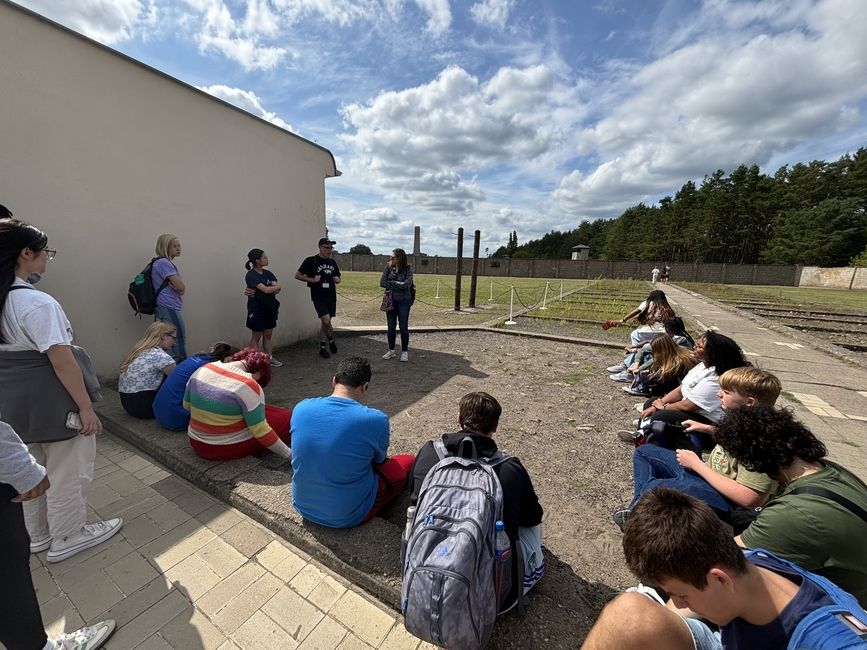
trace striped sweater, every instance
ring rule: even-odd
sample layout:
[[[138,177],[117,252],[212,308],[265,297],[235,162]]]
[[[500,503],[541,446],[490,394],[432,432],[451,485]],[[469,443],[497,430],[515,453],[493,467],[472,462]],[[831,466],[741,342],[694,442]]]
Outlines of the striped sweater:
[[[212,445],[227,445],[240,443],[254,438],[267,448],[280,440],[266,421],[264,392],[252,375],[241,369],[241,362],[213,362],[203,366],[194,372],[186,386],[183,405],[191,414],[188,430],[189,438],[202,443]]]

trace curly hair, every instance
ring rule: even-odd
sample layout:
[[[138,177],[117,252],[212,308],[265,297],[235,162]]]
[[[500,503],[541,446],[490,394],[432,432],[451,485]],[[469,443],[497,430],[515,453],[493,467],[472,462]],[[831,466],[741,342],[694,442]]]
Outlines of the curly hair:
[[[731,369],[751,365],[744,357],[738,344],[731,338],[710,329],[701,335],[705,342],[704,355],[706,367],[713,367],[718,376]]]
[[[742,465],[749,470],[766,474],[773,478],[779,477],[781,471],[792,465],[796,458],[809,462],[817,462],[827,455],[827,448],[808,428],[795,419],[791,410],[760,403],[749,407],[743,407],[729,411],[718,425],[715,434],[716,442]]]
[[[243,348],[231,357],[232,361],[243,361],[248,372],[252,374],[259,373],[258,384],[264,388],[270,383],[271,375],[270,355],[254,348]]]

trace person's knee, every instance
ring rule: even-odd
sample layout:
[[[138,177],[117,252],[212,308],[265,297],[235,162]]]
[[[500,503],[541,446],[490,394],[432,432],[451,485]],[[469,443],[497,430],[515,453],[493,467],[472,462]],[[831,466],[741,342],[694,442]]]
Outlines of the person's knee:
[[[691,635],[686,625],[678,615],[640,593],[628,592],[618,596],[606,605],[590,633],[584,646],[584,650],[591,650],[616,647],[622,650],[639,649],[666,648],[672,650],[695,650]]]

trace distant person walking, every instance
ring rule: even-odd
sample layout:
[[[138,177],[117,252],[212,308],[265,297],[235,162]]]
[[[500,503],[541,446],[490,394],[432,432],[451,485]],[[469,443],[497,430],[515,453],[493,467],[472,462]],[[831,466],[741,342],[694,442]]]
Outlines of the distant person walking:
[[[671,274],[671,267],[666,263],[665,263],[661,274],[661,278],[663,283],[668,284]]]
[[[658,266],[659,265],[655,265],[651,272],[651,276],[652,276],[651,280],[653,284],[657,283],[660,275],[660,270]]]
[[[277,322],[280,304],[276,296],[281,291],[281,287],[273,273],[265,268],[269,263],[269,259],[262,249],[254,248],[248,252],[248,260],[245,265],[247,272],[245,279],[248,297],[247,304],[247,326],[251,331],[251,338],[248,348],[259,349],[261,340],[261,348],[270,358],[271,367],[282,367],[283,363],[272,357],[272,334]]]
[[[186,357],[186,342],[185,327],[182,315],[183,296],[185,292],[185,285],[173,260],[181,254],[181,242],[174,234],[163,234],[158,237],[155,248],[157,258],[152,265],[152,281],[154,289],[159,289],[165,282],[165,288],[158,293],[154,314],[155,319],[173,324],[177,332],[177,337],[174,344],[169,352],[176,361],[183,361]]]
[[[87,497],[93,477],[96,452],[96,434],[102,430],[102,424],[93,409],[92,400],[99,392],[95,376],[85,376],[72,344],[73,331],[64,311],[56,299],[32,286],[46,271],[47,263],[57,252],[49,248],[46,234],[30,224],[9,218],[0,220],[0,410],[5,421],[15,428],[39,464],[46,466],[51,487],[46,493],[25,503],[24,512],[32,553],[48,550],[47,561],[57,562],[107,540],[121,528],[122,520],[118,518],[87,524]]]
[[[331,320],[336,314],[336,286],[340,281],[340,273],[337,263],[331,256],[335,242],[325,238],[321,238],[318,244],[319,250],[318,254],[305,258],[295,275],[295,279],[307,283],[311,293],[311,299],[317,314],[321,321],[319,354],[324,358],[330,357],[330,353],[337,353],[337,347],[333,334]]]
[[[391,292],[393,309],[386,311],[387,327],[387,339],[389,348],[382,358],[387,360],[398,356],[395,349],[396,339],[396,328],[399,323],[401,344],[400,361],[405,362],[409,361],[408,352],[409,333],[408,322],[412,299],[413,273],[407,262],[407,257],[404,249],[396,248],[393,252],[388,264],[382,274],[379,286]]]

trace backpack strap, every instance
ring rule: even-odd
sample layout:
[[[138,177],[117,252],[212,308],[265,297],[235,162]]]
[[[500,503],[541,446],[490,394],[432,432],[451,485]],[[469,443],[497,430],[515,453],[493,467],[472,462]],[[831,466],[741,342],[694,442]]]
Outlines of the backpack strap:
[[[465,436],[459,444],[457,456],[464,458],[468,458],[474,460],[479,460],[478,453],[474,442],[470,436]],[[466,456],[468,451],[472,455]]]
[[[18,285],[14,285],[9,287],[8,291],[12,291],[22,289],[36,290],[35,289],[34,287]]]
[[[801,486],[792,490],[787,494],[810,494],[828,499],[837,503],[857,516],[867,524],[867,512],[862,508],[848,499],[837,493],[822,487],[814,486]]]
[[[152,283],[152,276],[153,266],[155,262],[160,259],[168,259],[162,256],[157,256],[159,257],[154,257],[146,268],[146,272],[150,275]],[[169,283],[168,277],[166,277],[161,284],[160,287],[155,290],[154,295],[154,303],[162,291]]]
[[[444,440],[434,440],[432,444],[437,455],[440,461],[452,455],[447,449],[443,441]]]

